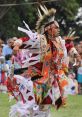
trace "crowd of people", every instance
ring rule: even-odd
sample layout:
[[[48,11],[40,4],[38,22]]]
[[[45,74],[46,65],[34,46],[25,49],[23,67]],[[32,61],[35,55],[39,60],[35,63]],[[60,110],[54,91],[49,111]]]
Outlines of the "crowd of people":
[[[21,40],[23,39],[28,40],[28,37],[21,37],[23,38],[18,39],[17,37],[11,37],[13,38],[9,38],[6,43],[1,39],[0,40],[0,65],[1,63],[0,68],[0,84],[4,84],[3,85],[6,83],[7,75],[9,73],[7,73],[12,64],[13,64],[13,58],[15,59],[14,62],[15,60],[14,65],[14,70],[15,68],[14,72],[16,73],[17,72],[18,73],[17,69],[21,69],[21,70],[18,71],[20,72],[19,75],[22,71],[22,66],[21,60],[22,62],[21,54],[24,54],[20,51],[19,53],[19,50],[18,45],[20,48],[20,44],[18,41],[16,47],[15,45],[16,41],[20,40],[21,39]],[[64,38],[67,44],[66,43],[66,47],[68,43],[68,41],[71,43],[70,46],[71,47],[67,47],[68,51],[69,51],[69,48],[70,48],[70,50],[72,45],[76,50],[76,52],[72,59],[74,59],[70,61],[69,68],[68,72],[70,73],[70,72],[74,74],[70,74],[74,76],[74,79],[76,79],[78,83],[78,94],[82,94],[82,69],[81,71],[82,67],[81,69],[82,65],[82,41],[77,42],[77,43],[73,40],[71,40],[71,37],[66,37]],[[70,53],[72,54],[71,57],[73,54],[73,52]],[[70,70],[70,66],[72,67]],[[76,60],[76,61],[74,60],[75,58]],[[27,64],[26,67],[28,67]],[[8,67],[9,64],[9,68]],[[16,69],[16,72],[15,71]]]
[[[44,16],[42,18],[42,16],[39,9],[38,10],[39,15],[39,19],[37,23],[37,32],[32,31],[27,24],[23,21],[27,29],[22,28],[18,26],[18,30],[23,32],[27,34],[27,37],[23,37],[19,38],[19,39],[15,37],[8,39],[6,44],[1,38],[0,41],[0,84],[5,86],[6,84],[8,93],[15,98],[18,102],[22,99],[22,103],[17,103],[17,105],[13,106],[10,112],[10,117],[12,116],[14,117],[17,113],[19,117],[39,117],[42,115],[43,117],[48,116],[49,112],[49,106],[45,106],[48,105],[53,105],[58,109],[61,105],[65,105],[66,103],[67,95],[70,94],[74,95],[77,94],[82,94],[82,40],[77,43],[73,42],[76,37],[75,38],[72,31],[69,36],[67,36],[61,37],[59,33],[59,26],[58,22],[54,19],[54,15],[56,11],[55,9],[48,10],[45,6],[40,6],[40,9],[44,12]]]
[[[77,61],[78,61],[76,66],[75,67],[77,68],[73,68],[76,70],[74,70],[76,77],[77,82],[78,80],[78,86],[79,84],[78,89],[78,94],[82,94],[82,41],[79,41],[75,46],[76,49],[79,55],[78,54]]]

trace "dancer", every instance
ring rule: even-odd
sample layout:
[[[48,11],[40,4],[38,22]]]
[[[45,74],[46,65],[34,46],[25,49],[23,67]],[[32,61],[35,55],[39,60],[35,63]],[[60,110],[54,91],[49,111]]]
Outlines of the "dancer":
[[[51,9],[49,10],[44,6],[40,5],[40,9],[43,11],[44,15],[42,16],[40,11],[38,8],[39,17],[39,21],[38,19],[36,30],[37,28],[37,32],[32,32],[28,26],[24,21],[24,23],[27,29],[24,29],[20,27],[18,27],[19,30],[26,33],[27,34],[29,38],[26,42],[27,45],[27,49],[30,54],[30,56],[25,60],[22,62],[27,66],[23,66],[24,69],[24,67],[28,67],[28,68],[21,76],[17,75],[13,75],[15,76],[9,80],[13,83],[10,83],[12,88],[12,93],[17,91],[19,93],[17,96],[15,94],[16,99],[19,94],[21,97],[23,103],[18,103],[14,106],[11,108],[10,117],[13,113],[13,117],[18,113],[19,115],[19,117],[25,116],[26,117],[33,116],[31,117],[49,116],[49,105],[54,105],[56,108],[57,110],[65,101],[65,94],[66,92],[65,87],[68,86],[68,82],[67,78],[65,74],[67,72],[66,70],[68,66],[67,61],[67,54],[65,45],[65,41],[59,36],[59,26],[58,22],[54,19],[54,14],[55,16],[56,11],[55,9]],[[21,41],[19,40],[15,42],[15,46],[16,48],[18,44],[17,43],[21,42],[20,46],[24,41],[23,40]],[[30,45],[30,47],[28,47],[29,43]],[[8,90],[10,86],[8,85]],[[9,84],[9,83],[8,81],[7,84]],[[18,48],[19,50],[19,45]],[[22,109],[23,107],[23,111]]]

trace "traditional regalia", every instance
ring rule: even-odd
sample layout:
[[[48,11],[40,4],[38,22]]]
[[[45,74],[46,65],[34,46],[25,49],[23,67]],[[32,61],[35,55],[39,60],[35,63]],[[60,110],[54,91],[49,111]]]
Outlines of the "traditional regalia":
[[[72,69],[73,69],[74,65],[75,67],[77,63],[76,57],[77,59],[77,55],[78,57],[79,55],[75,47],[74,46],[74,42],[73,44],[74,39],[80,38],[78,36],[74,36],[75,32],[76,31],[73,32],[71,32],[67,35],[69,36],[64,37],[66,44],[65,43],[66,46],[69,59],[69,68]]]
[[[44,13],[44,15],[42,16],[39,9],[38,8],[39,17],[39,21],[38,19],[36,30],[37,28],[37,32],[32,32],[29,27],[24,21],[24,23],[27,29],[24,29],[20,27],[17,29],[27,34],[29,38],[30,39],[26,40],[26,52],[24,48],[21,52],[25,52],[28,54],[23,54],[22,53],[21,58],[24,57],[25,59],[21,62],[22,64],[22,68],[26,68],[23,73],[24,74],[19,75],[15,75],[11,78],[8,77],[7,84],[8,91],[11,92],[18,102],[17,104],[11,107],[10,116],[11,117],[17,116],[18,117],[41,117],[45,117],[49,116],[49,105],[54,105],[56,108],[57,109],[64,103],[66,94],[66,87],[70,86],[69,85],[69,83],[68,79],[65,74],[67,71],[67,66],[68,66],[66,58],[67,56],[67,54],[65,46],[65,41],[58,35],[58,31],[56,36],[55,33],[53,29],[58,28],[59,30],[59,26],[58,23],[54,20],[54,16],[56,11],[55,9],[48,10],[45,6],[41,6],[40,4],[40,8]],[[16,47],[18,43],[23,44],[23,39],[21,42],[20,39],[16,41],[15,43]],[[47,32],[49,31],[50,28],[51,33]]]

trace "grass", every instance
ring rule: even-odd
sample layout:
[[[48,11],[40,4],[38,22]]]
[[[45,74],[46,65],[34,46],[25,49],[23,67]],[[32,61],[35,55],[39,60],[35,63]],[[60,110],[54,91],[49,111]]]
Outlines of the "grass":
[[[8,97],[8,95],[6,94],[2,94],[1,92],[0,97],[0,117],[10,117],[8,116],[9,112],[10,106],[14,104],[14,100],[13,102],[9,102]]]
[[[68,97],[67,106],[65,107],[60,108],[58,111],[56,109],[55,112],[53,107],[51,110],[52,116],[50,117],[82,117],[82,95],[78,95],[76,96],[70,96]]]
[[[55,110],[53,106],[53,108],[51,108],[51,117],[82,117],[82,96],[80,95],[76,95],[78,96],[69,96],[68,99],[67,107],[63,107],[58,110]],[[10,102],[9,103],[7,94],[0,94],[0,117],[8,117],[9,110],[11,105],[13,105],[14,101],[12,102]]]

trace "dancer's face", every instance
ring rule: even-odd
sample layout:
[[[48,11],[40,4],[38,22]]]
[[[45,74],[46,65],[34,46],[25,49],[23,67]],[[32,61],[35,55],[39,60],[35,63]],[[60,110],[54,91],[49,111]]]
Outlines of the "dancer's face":
[[[48,34],[51,38],[52,39],[59,36],[60,31],[58,23],[55,21],[54,23],[50,24],[47,28],[47,32]]]

